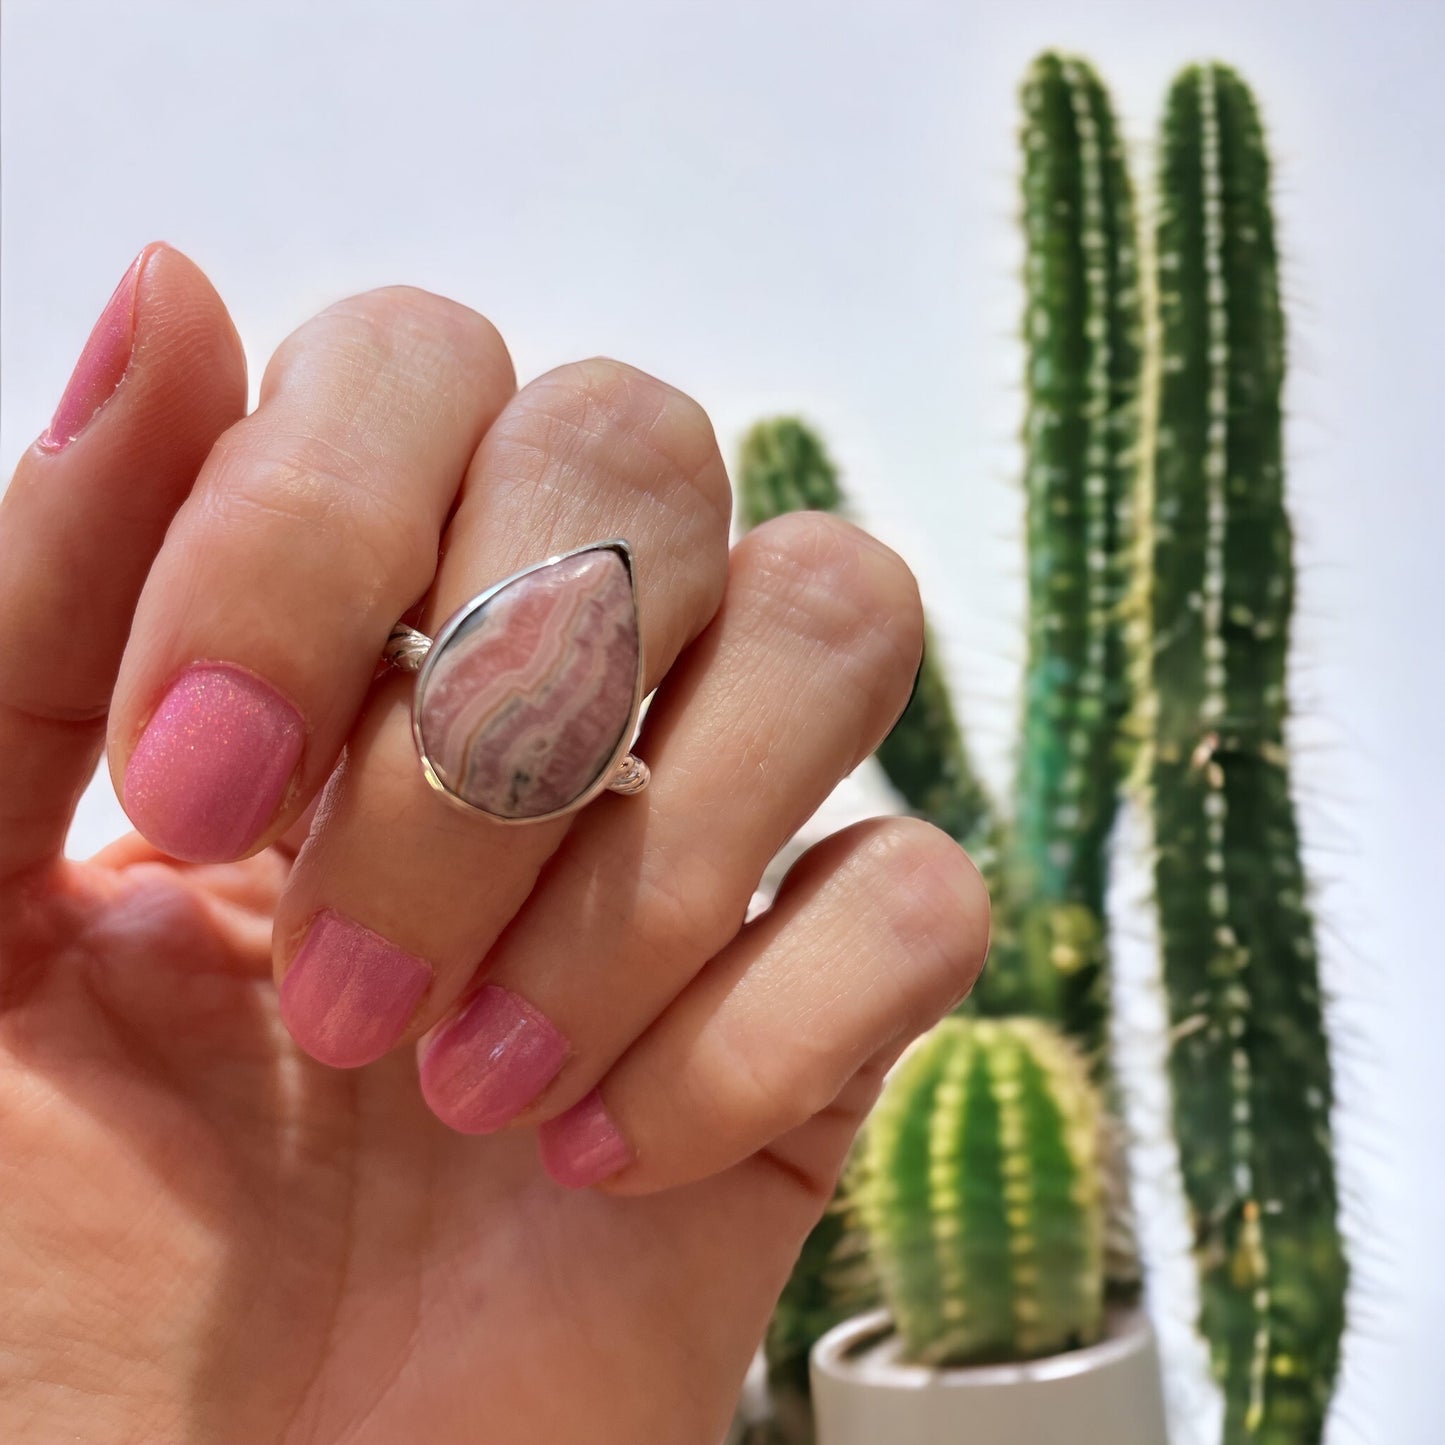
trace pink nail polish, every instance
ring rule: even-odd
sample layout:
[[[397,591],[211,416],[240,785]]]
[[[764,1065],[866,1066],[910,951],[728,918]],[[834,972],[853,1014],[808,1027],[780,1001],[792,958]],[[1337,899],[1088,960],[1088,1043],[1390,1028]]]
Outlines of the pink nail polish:
[[[280,986],[281,1016],[295,1040],[318,1061],[340,1068],[358,1067],[384,1055],[401,1037],[434,976],[431,967],[423,960],[329,908],[317,914]]]
[[[454,1019],[450,1021],[432,1038],[421,1060],[420,1077],[424,1097],[434,1113],[451,1128],[467,1133],[488,1133],[501,1128],[535,1100],[556,1075],[570,1050],[566,1038],[545,1016],[517,994],[491,984],[483,988]]]
[[[542,1164],[553,1180],[564,1187],[575,1189],[586,1188],[614,1175],[635,1160],[634,1152],[609,1115],[598,1092],[594,1090],[565,1113],[541,1125],[539,1133]]]
[[[195,862],[226,862],[245,853],[271,822],[284,797],[304,745],[305,725],[298,710],[270,685],[245,669],[226,663],[197,663],[187,668],[164,695],[136,745],[124,775],[123,804],[132,822],[154,845],[180,859]]]
[[[72,442],[115,392],[128,369],[134,344],[137,296],[143,264],[151,248],[147,246],[132,263],[106,305],[91,332],[50,423],[38,444],[44,451],[57,452]]]

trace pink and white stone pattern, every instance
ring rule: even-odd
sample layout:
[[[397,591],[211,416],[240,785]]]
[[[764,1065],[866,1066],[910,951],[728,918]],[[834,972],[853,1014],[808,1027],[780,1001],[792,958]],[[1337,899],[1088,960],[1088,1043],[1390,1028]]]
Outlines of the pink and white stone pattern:
[[[640,650],[630,574],[619,553],[609,548],[582,552],[530,573],[503,588],[475,612],[442,647],[428,673],[418,705],[420,740],[436,776],[451,792],[491,814],[512,819],[534,818],[565,808],[586,792],[612,761],[631,722]]]

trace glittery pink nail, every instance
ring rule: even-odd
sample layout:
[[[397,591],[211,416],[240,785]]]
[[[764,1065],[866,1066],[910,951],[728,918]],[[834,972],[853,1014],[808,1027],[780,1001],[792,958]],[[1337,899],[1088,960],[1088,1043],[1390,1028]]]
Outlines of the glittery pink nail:
[[[543,1014],[518,995],[497,985],[483,987],[464,1009],[434,1036],[421,1059],[420,1076],[424,1097],[434,1113],[452,1128],[468,1133],[487,1133],[501,1128],[534,1101],[555,1076],[570,1051],[566,1038]]]
[[[106,305],[91,332],[50,423],[38,444],[44,451],[57,452],[72,442],[115,392],[129,367],[135,336],[136,303],[143,264],[152,247],[145,248],[132,263]]]
[[[223,663],[197,663],[186,669],[171,685],[141,735],[126,769],[122,802],[132,822],[154,845],[177,858],[194,862],[221,862],[243,855],[268,827],[282,802],[302,750],[306,728],[297,708],[266,682],[243,668]]]
[[[539,1133],[542,1164],[553,1180],[564,1187],[576,1189],[586,1188],[614,1175],[633,1161],[635,1154],[605,1108],[598,1091],[594,1090],[566,1112],[540,1126]]]
[[[381,1057],[399,1040],[432,980],[433,971],[426,961],[399,948],[380,935],[331,909],[319,911],[280,986],[281,1015],[293,1037],[312,1057],[338,1068],[358,1067]]]

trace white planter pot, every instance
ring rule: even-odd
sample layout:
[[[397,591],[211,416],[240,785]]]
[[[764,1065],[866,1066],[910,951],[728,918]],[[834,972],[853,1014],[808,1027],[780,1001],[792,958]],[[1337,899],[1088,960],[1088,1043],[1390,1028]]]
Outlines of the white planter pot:
[[[860,1316],[832,1330],[815,1345],[810,1361],[818,1445],[1167,1445],[1159,1365],[1153,1329],[1141,1309],[1110,1310],[1104,1338],[1097,1345],[1026,1363],[939,1369],[904,1363],[886,1311]]]

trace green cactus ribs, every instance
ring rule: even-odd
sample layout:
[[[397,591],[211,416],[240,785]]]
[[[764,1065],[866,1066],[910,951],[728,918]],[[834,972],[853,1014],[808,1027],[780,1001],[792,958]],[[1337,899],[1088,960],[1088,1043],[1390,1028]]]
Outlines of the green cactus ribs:
[[[949,1018],[915,1046],[894,1072],[867,1126],[856,1167],[853,1196],[868,1235],[886,1299],[911,1359],[947,1365],[1042,1356],[1094,1342],[1101,1332],[1103,1304],[1103,1220],[1099,1100],[1079,1054],[1049,1026],[1036,1020]]]
[[[783,513],[800,510],[837,511],[843,501],[835,467],[815,434],[797,418],[781,417],[758,422],[745,437],[741,451],[739,497],[743,523],[749,529]]]
[[[1114,820],[1124,764],[1121,723],[1130,703],[1122,614],[1132,555],[1142,337],[1134,206],[1121,142],[1106,91],[1092,69],[1081,61],[1047,53],[1034,63],[1023,87],[1026,262],[1028,653],[1014,836],[1007,870],[1019,910],[1019,947],[1002,960],[980,992],[981,1006],[1055,1018],[1096,1061],[1103,1057],[1106,1029],[1104,896],[1107,839]]]
[[[1160,351],[1151,529],[1152,747],[1150,766],[1163,970],[1174,1034],[1170,1065],[1184,1182],[1196,1229],[1204,1329],[1226,1401],[1225,1445],[1303,1445],[1320,1439],[1338,1362],[1346,1271],[1339,1233],[1330,1133],[1331,1073],[1322,1016],[1313,923],[1308,907],[1285,749],[1286,663],[1293,594],[1291,539],[1283,496],[1281,395],[1285,353],[1267,153],[1255,101],[1237,74],[1206,64],[1182,72],[1170,92],[1161,138],[1157,246]]]

